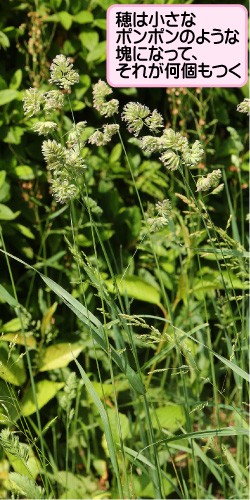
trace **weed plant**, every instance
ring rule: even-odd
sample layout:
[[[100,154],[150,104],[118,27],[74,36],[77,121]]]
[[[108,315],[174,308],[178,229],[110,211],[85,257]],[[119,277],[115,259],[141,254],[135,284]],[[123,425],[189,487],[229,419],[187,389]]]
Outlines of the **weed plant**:
[[[2,254],[6,260],[12,289],[0,285],[0,295],[17,317],[3,325],[1,343],[1,422],[4,427],[0,434],[0,440],[5,458],[1,462],[3,499],[10,491],[13,498],[234,498],[248,498],[247,442],[248,438],[247,412],[248,408],[247,275],[243,203],[240,195],[242,224],[235,216],[236,207],[232,201],[224,168],[205,169],[203,132],[193,143],[184,133],[166,125],[159,111],[133,101],[127,102],[121,112],[118,100],[111,97],[112,89],[101,79],[93,87],[93,107],[105,120],[102,126],[91,127],[84,121],[76,122],[72,104],[73,87],[81,80],[70,59],[57,54],[50,68],[50,84],[59,87],[46,90],[38,87],[39,79],[34,72],[35,86],[25,92],[23,99],[26,122],[34,133],[45,136],[41,147],[54,200],[53,211],[47,211],[40,226],[41,243],[34,266],[8,253],[1,230]],[[54,228],[54,234],[64,234],[67,249],[68,277],[72,284],[72,294],[64,280],[55,281],[50,276],[50,266],[59,268],[60,250],[47,260],[46,241],[58,216],[69,211],[69,226]],[[26,304],[21,305],[18,298],[21,282],[16,285],[12,269],[15,261],[26,268],[30,284]],[[223,228],[214,221],[213,199],[223,192],[230,214]],[[123,207],[113,183],[113,178],[124,179],[134,197],[134,206]],[[112,214],[119,206],[116,224],[130,233],[125,253],[116,252],[124,239],[119,242],[112,229]],[[36,282],[39,286],[40,320],[32,318]],[[104,167],[108,160],[105,146],[114,142],[110,155],[111,172]],[[236,131],[228,126],[232,144],[239,145],[240,141]],[[93,199],[95,172],[99,177],[99,196]],[[149,198],[155,188],[159,200],[153,204]],[[246,112],[250,103],[246,101],[239,106],[239,111]],[[234,152],[236,165],[240,164],[239,149]],[[40,279],[46,284],[45,292],[40,286]],[[71,115],[64,114],[64,105]]]

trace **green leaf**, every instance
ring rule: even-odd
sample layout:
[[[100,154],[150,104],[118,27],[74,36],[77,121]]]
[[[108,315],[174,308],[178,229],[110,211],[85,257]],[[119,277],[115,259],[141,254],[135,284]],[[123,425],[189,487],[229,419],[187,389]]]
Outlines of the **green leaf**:
[[[20,144],[21,142],[21,138],[24,133],[25,129],[23,127],[17,126],[3,126],[1,132],[1,137],[5,143],[16,144]],[[17,92],[13,90],[12,92]]]
[[[90,333],[92,334],[94,339],[107,354],[108,348],[106,344],[106,338],[102,323],[75,298],[71,295],[59,285],[49,278],[38,271],[33,267],[26,263],[22,260],[0,249],[0,251],[31,269],[35,270],[46,284],[51,288],[76,315],[85,326]],[[111,357],[125,375],[134,390],[140,394],[145,394],[145,389],[143,384],[136,373],[134,371],[129,364],[126,357],[122,354],[118,354],[114,348],[110,345],[111,351]],[[1,284],[0,286],[0,295],[1,293]]]
[[[18,91],[13,89],[5,89],[0,91],[0,106],[2,106],[12,101],[17,97],[18,93]]]
[[[18,90],[17,89],[19,88],[22,81],[22,71],[21,69],[17,69],[12,77],[9,85],[10,89]]]
[[[156,470],[156,466],[147,458],[140,452],[137,452],[126,446],[124,446],[124,450],[127,455],[127,456],[133,464],[137,461],[139,462],[138,466],[140,466],[140,462],[148,466],[151,470]],[[182,497],[181,493],[179,489],[174,483],[172,480],[171,476],[167,475],[162,469],[161,473],[164,478],[168,483],[167,489],[168,488],[170,484],[172,490],[170,491],[175,490],[178,496]],[[131,457],[135,457],[133,461]]]
[[[126,294],[130,297],[139,300],[144,301],[155,304],[160,304],[160,292],[154,287],[141,278],[134,275],[130,275],[123,277],[120,275],[116,277],[116,282],[118,286],[119,292],[122,296]],[[105,283],[107,287],[109,292],[114,293],[116,292],[112,280],[106,280]]]
[[[2,187],[5,181],[6,176],[6,172],[7,171],[4,170],[0,171],[0,188]]]
[[[40,366],[39,371],[41,372],[63,367],[68,365],[73,359],[72,356],[71,349],[75,357],[76,359],[83,348],[76,345],[71,345],[71,348],[68,343],[62,343],[60,344],[56,344],[48,347],[45,351],[43,355],[42,363]]]
[[[23,358],[18,361],[12,356],[8,359],[8,353],[4,349],[0,348],[0,377],[4,379],[5,381],[14,385],[20,386],[25,383],[26,379],[26,372],[24,367]]]
[[[103,42],[98,43],[94,48],[87,56],[86,61],[89,62],[97,61],[101,62],[106,60],[106,41],[101,41]]]
[[[0,297],[6,301],[10,306],[14,308],[18,306],[18,302],[14,299],[4,287],[0,284]]]
[[[132,479],[132,488],[135,493],[137,499],[138,498],[155,498],[155,494],[154,487],[152,480],[146,474],[142,473],[140,476],[133,474]],[[164,476],[162,480],[164,489],[164,492],[166,496],[165,498],[168,498],[171,493],[174,489]]]
[[[14,333],[9,333],[1,336],[1,340],[3,341],[12,342],[15,338],[15,343],[21,345],[25,345],[24,338],[22,332],[18,332]],[[35,338],[31,335],[30,336],[30,332],[26,332],[26,342],[28,347],[36,348],[36,342]]]
[[[102,423],[107,444],[111,461],[116,475],[118,478],[119,472],[117,461],[116,451],[111,430],[107,413],[102,403],[93,386],[84,370],[78,361],[75,359],[77,365],[87,389],[93,400],[99,412]]]
[[[211,349],[207,346],[196,339],[187,333],[179,329],[176,330],[180,331],[186,337],[201,345],[207,349],[224,364],[242,378],[250,382],[250,375],[237,365],[231,361],[225,358]]]
[[[28,227],[25,226],[21,224],[17,223],[16,223],[11,226],[13,227],[19,231],[24,236],[30,239],[35,239],[35,237]]]
[[[106,19],[95,19],[93,23],[94,26],[96,26],[101,29],[106,30],[107,28],[107,24]]]
[[[58,391],[64,386],[64,382],[55,382],[47,380],[43,380],[34,385],[35,386],[38,409],[40,409],[47,404],[50,400],[54,398]],[[36,412],[36,408],[33,395],[33,391],[32,387],[30,387],[25,393],[22,403],[22,415],[26,417],[31,415]]]
[[[10,42],[8,37],[7,37],[3,31],[0,31],[0,46],[1,46],[5,49],[9,47],[10,46]]]
[[[26,165],[21,165],[14,168],[14,170],[15,173],[18,177],[19,178],[23,180],[31,180],[35,178],[34,172],[33,171],[31,167]]]
[[[47,329],[50,328],[51,324],[51,320],[57,308],[58,303],[56,301],[47,311],[45,315],[43,317],[41,325],[41,330],[42,336],[44,336],[46,332]]]
[[[57,14],[59,22],[60,22],[65,29],[65,30],[69,30],[72,24],[73,20],[72,16],[67,12],[66,11],[62,11]]]
[[[115,408],[111,409],[112,408],[107,408],[107,414],[111,431],[113,438],[114,442],[120,442],[118,424],[117,417],[117,413]],[[123,440],[128,436],[129,432],[129,422],[128,417],[124,414],[119,412],[119,418],[122,436]],[[104,432],[104,428],[102,420],[100,423],[100,427]]]
[[[21,330],[21,324],[19,318],[13,318],[13,319],[4,324],[1,328],[1,331],[4,332],[12,332],[10,333],[16,332]]]
[[[81,42],[83,46],[87,48],[90,51],[92,51],[99,41],[99,36],[97,32],[93,30],[90,30],[86,31],[82,31],[79,36]]]
[[[75,15],[73,17],[74,22],[81,24],[91,23],[93,20],[93,15],[91,12],[84,10],[81,11]]]
[[[152,412],[152,423],[153,427],[157,428],[162,427],[173,430],[178,428],[185,423],[186,418],[185,417],[185,412],[183,406],[173,405],[168,405],[163,407],[159,407]],[[158,424],[159,421],[159,426]]]
[[[109,162],[112,163],[118,161],[121,156],[122,150],[122,146],[119,142],[118,144],[116,144],[112,150],[109,158]]]
[[[16,218],[20,213],[21,212],[15,212],[15,213],[8,207],[7,206],[0,203],[0,220],[12,220]]]

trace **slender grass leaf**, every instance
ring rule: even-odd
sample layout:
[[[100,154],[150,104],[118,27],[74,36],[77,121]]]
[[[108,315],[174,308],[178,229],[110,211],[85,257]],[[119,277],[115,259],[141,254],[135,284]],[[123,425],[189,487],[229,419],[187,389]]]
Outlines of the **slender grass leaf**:
[[[37,272],[43,280],[63,301],[76,315],[85,325],[88,331],[92,334],[94,339],[107,354],[109,347],[106,344],[106,338],[102,323],[77,300],[59,285],[49,278],[45,276],[34,268],[34,267],[26,263],[21,259],[0,249],[1,252],[5,254],[29,268]],[[145,394],[145,388],[135,371],[130,366],[125,356],[123,355],[119,355],[112,346],[110,346],[112,359],[117,364],[128,380],[135,391],[142,395]],[[1,295],[1,288],[0,293]]]
[[[108,448],[111,461],[115,471],[117,477],[120,475],[117,462],[116,452],[111,431],[107,414],[103,405],[98,395],[88,377],[84,370],[80,364],[76,359],[72,352],[72,355],[77,365],[83,380],[89,393],[91,396],[99,412],[102,422],[105,436]]]
[[[126,446],[123,447],[123,448],[128,458],[132,461],[130,457],[134,458],[133,462],[134,464],[135,460],[142,463],[147,466],[152,470],[156,470],[156,467],[150,460],[140,453],[137,452]],[[172,476],[167,475],[162,469],[161,472],[162,476],[166,479],[171,486],[176,492],[179,496],[180,498],[182,497],[181,493],[179,489],[174,483],[171,477]],[[120,445],[117,444],[117,448],[118,446],[120,449]],[[150,474],[148,477],[150,477],[151,478]]]
[[[173,327],[182,333],[187,337],[200,345],[204,347],[208,350],[224,364],[229,368],[232,370],[241,377],[247,381],[250,382],[250,375],[241,368],[231,361],[225,358],[211,349],[207,346],[200,342],[196,339],[187,333],[175,327]]]

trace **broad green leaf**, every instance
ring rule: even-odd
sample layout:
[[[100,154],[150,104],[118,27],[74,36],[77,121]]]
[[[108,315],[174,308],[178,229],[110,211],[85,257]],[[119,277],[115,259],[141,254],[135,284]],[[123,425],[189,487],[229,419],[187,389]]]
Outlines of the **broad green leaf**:
[[[107,24],[106,19],[95,19],[93,23],[93,25],[99,27],[101,29],[106,30],[107,28]]]
[[[17,223],[16,223],[11,226],[15,228],[22,234],[22,235],[30,239],[35,239],[35,237],[29,228],[21,224]]]
[[[43,380],[35,384],[36,394],[38,409],[40,409],[47,404],[50,400],[54,398],[58,391],[64,386],[64,382],[56,382],[47,380]],[[26,417],[31,415],[36,412],[36,408],[34,400],[32,387],[28,387],[30,388],[25,392],[24,397],[22,403],[22,415]]]
[[[9,201],[10,197],[10,186],[9,182],[4,182],[2,186],[0,188],[0,201],[1,203],[5,203]]]
[[[92,382],[92,384],[96,392],[100,398],[101,399],[103,399],[103,394],[104,392],[104,397],[114,396],[114,390],[112,384],[102,383],[102,384],[98,382]],[[115,383],[115,389],[116,393],[123,391],[125,391],[129,389],[129,385],[125,379],[124,381],[123,381],[119,383]]]
[[[88,30],[90,31],[82,31],[79,36],[81,42],[83,46],[87,48],[90,51],[92,51],[99,41],[99,36],[97,32],[93,30]]]
[[[3,31],[0,31],[0,46],[1,46],[5,49],[9,47],[10,46],[10,42],[9,39]]]
[[[78,361],[75,359],[77,365],[83,380],[89,393],[91,396],[99,412],[101,420],[102,420],[103,428],[108,448],[110,458],[116,475],[118,478],[119,472],[115,447],[107,413],[102,403],[93,386],[84,370]]]
[[[14,213],[9,207],[5,205],[0,203],[0,220],[12,220],[16,218],[20,213],[21,212],[16,212]]]
[[[182,406],[174,405],[166,405],[168,406],[159,407],[153,412],[151,417],[152,419],[152,423],[153,427],[157,428],[162,427],[173,430],[175,429],[179,429],[180,425],[184,424],[186,419],[185,414],[184,408]],[[159,426],[158,424],[159,421]]]
[[[13,318],[13,319],[7,322],[1,327],[1,331],[4,332],[13,333],[11,332],[16,332],[21,330],[21,324],[19,318]]]
[[[154,287],[141,278],[137,276],[131,275],[126,276],[122,279],[122,275],[116,276],[116,282],[118,286],[119,292],[121,295],[125,295],[127,293],[128,297],[156,304],[160,304],[160,292]],[[106,280],[105,283],[107,287],[109,292],[115,293],[117,289],[114,289],[113,282],[112,280]]]
[[[8,354],[4,349],[0,348],[0,377],[5,380],[5,381],[14,385],[20,386],[24,384],[26,380],[26,373],[24,365],[23,359],[18,360],[12,356],[8,359]]]
[[[31,180],[35,178],[34,172],[33,172],[32,168],[26,165],[21,165],[14,168],[15,175],[16,174],[20,179],[25,180]]]
[[[112,163],[118,161],[121,155],[122,151],[122,146],[119,142],[118,144],[116,144],[112,150],[109,158],[109,162]]]
[[[91,23],[93,20],[93,15],[91,12],[84,10],[83,10],[74,15],[73,18],[74,22],[81,24]]]
[[[71,345],[71,349],[68,343],[60,343],[62,344],[57,344],[49,346],[45,351],[43,355],[42,363],[40,366],[39,371],[41,372],[63,367],[66,366],[73,360],[72,353],[74,354],[75,358],[79,355],[83,348],[78,346]]]
[[[132,479],[132,492],[133,490],[137,498],[155,498],[155,494],[154,487],[152,480],[146,474],[142,473],[143,474],[137,475],[133,474]],[[167,498],[171,493],[174,489],[164,476],[162,480],[165,494]]]
[[[1,130],[1,137],[3,141],[3,142],[13,144],[20,144],[21,142],[21,138],[25,131],[24,127],[16,126],[3,126]],[[12,92],[17,92],[13,90]]]
[[[98,60],[100,62],[104,61],[106,58],[106,41],[101,41],[103,42],[98,43],[94,48],[87,56],[86,61],[89,62],[97,61]]]
[[[21,69],[17,69],[11,79],[9,87],[12,89],[17,90],[19,88],[22,81],[22,71]]]
[[[18,94],[18,91],[13,89],[5,89],[0,91],[0,106],[2,106],[10,102],[16,98]]]
[[[0,171],[0,188],[1,188],[5,181],[6,176],[6,172],[7,171],[4,170]]]
[[[1,340],[3,341],[12,342],[15,338],[15,343],[21,345],[25,345],[24,336],[23,338],[22,332],[18,332],[16,333],[9,333],[1,336]],[[36,341],[32,334],[30,336],[30,332],[26,332],[26,343],[28,347],[36,348]]]
[[[66,11],[62,11],[57,14],[59,22],[60,22],[65,29],[65,30],[69,30],[72,24],[73,20],[72,16],[67,12]]]

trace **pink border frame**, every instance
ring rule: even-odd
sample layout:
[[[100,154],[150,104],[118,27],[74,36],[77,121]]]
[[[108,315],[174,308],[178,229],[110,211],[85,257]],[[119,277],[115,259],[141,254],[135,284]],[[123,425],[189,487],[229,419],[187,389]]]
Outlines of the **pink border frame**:
[[[156,88],[182,88],[192,88],[190,87],[199,88],[205,87],[216,88],[224,88],[229,87],[238,88],[242,87],[247,84],[248,80],[248,39],[246,36],[245,47],[245,55],[246,73],[246,77],[243,84],[237,85],[205,85],[196,85],[198,84],[190,85],[181,85],[176,82],[176,85],[162,84],[158,85],[154,84],[136,85],[131,85],[127,84],[121,85],[116,85],[112,84],[109,80],[109,32],[108,28],[110,11],[115,7],[123,7],[130,8],[141,7],[142,4],[114,4],[108,8],[107,13],[107,52],[106,75],[107,81],[111,87],[118,88],[137,88],[141,87]],[[185,9],[192,9],[193,5],[196,8],[210,7],[211,8],[222,7],[226,8],[229,7],[233,7],[242,8],[245,12],[246,15],[245,20],[245,25],[246,35],[248,32],[248,12],[245,6],[238,4],[214,4],[216,5],[206,4],[200,5],[194,4],[190,5],[180,4],[171,4],[171,7],[185,7]],[[143,9],[144,8],[148,8],[155,7],[157,4],[143,4]],[[166,6],[170,4],[160,4],[160,6]]]

